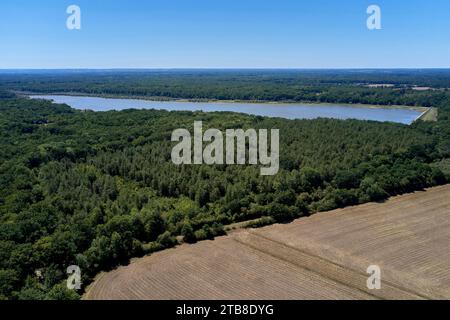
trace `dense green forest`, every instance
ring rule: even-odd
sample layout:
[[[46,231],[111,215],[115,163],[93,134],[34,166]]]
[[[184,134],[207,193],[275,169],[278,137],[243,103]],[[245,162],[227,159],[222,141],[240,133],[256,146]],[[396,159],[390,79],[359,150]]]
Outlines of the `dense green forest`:
[[[355,85],[357,80],[335,79],[347,85],[341,87],[322,83],[318,80],[304,79],[300,86],[319,89],[333,101],[344,100],[358,92],[371,92],[365,97],[388,104],[431,105],[439,109],[439,120],[434,123],[417,122],[410,126],[400,124],[365,121],[321,119],[313,120],[288,120],[229,113],[176,112],[149,110],[133,110],[102,112],[78,111],[64,105],[18,97],[7,91],[0,91],[0,299],[78,299],[78,293],[65,289],[66,268],[74,264],[81,267],[84,286],[100,271],[110,269],[135,257],[173,246],[183,237],[184,241],[191,242],[213,238],[224,233],[224,226],[235,222],[255,220],[254,225],[285,221],[317,212],[372,201],[381,201],[391,196],[450,182],[450,92],[444,90],[417,92],[407,89],[369,89]],[[209,166],[205,165],[175,166],[170,160],[172,130],[179,128],[191,129],[196,120],[202,120],[204,126],[218,129],[259,128],[280,130],[280,172],[275,176],[261,176],[257,166]],[[169,85],[164,78],[130,75],[132,81],[142,81],[142,94],[152,96],[165,85],[169,86],[158,95],[195,98],[298,99],[292,96],[280,97],[278,92],[295,92],[303,100],[308,89],[296,90],[298,78],[289,85],[286,74],[278,87],[269,73],[267,83],[258,75],[258,81],[250,81],[247,75],[237,80],[224,74],[204,76],[223,78],[203,88],[201,79],[193,81],[177,78]],[[140,86],[124,85],[129,80],[107,74],[85,79],[78,75],[1,75],[1,87],[14,90],[48,92],[64,91],[94,93],[138,94]],[[446,86],[447,73],[440,78],[422,80],[431,84]],[[224,96],[209,94],[219,88]],[[332,77],[324,77],[321,82],[328,83]],[[390,78],[378,76],[386,84]],[[152,81],[160,82],[159,86],[148,84]],[[110,83],[102,77],[111,77]]]
[[[95,95],[105,95],[165,99],[181,98],[194,100],[203,99],[232,100],[333,102],[385,105],[435,106],[443,102],[450,87],[450,72],[445,69],[430,69],[428,70],[276,70],[183,70],[176,71],[168,70],[126,71],[108,70],[50,71],[34,71],[0,72],[0,88],[37,93],[73,93]],[[436,91],[419,92],[412,89],[414,85],[434,87]],[[368,88],[368,84],[392,84],[395,88]]]

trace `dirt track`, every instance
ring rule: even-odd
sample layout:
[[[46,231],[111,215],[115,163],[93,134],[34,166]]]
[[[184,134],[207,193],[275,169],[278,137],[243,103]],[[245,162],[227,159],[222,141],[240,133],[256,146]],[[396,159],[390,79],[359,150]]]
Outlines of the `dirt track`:
[[[394,198],[384,203],[374,203],[332,211],[297,220],[290,224],[271,226],[256,230],[240,230],[221,238],[192,245],[184,245],[135,260],[128,266],[100,275],[85,294],[85,299],[450,299],[450,185]],[[366,285],[367,275],[366,270],[369,265],[379,265],[382,273],[382,288],[378,290],[369,290]]]

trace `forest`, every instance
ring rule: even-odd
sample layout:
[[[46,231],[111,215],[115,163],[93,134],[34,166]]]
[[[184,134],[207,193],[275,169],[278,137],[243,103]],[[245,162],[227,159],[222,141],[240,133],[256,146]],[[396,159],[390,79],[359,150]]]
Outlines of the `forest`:
[[[360,77],[344,73],[334,80],[334,75],[297,75],[286,72],[279,75],[280,83],[272,73],[252,75],[250,71],[239,78],[236,71],[201,75],[185,72],[176,76],[171,73],[158,76],[130,72],[129,76],[105,73],[86,76],[77,74],[0,74],[0,299],[79,299],[82,293],[66,289],[66,268],[71,265],[81,266],[83,286],[87,285],[97,273],[127,263],[129,259],[174,246],[181,241],[194,242],[213,238],[225,233],[225,225],[250,220],[252,226],[283,222],[322,211],[374,201],[382,201],[392,196],[450,182],[450,91],[441,88],[449,87],[449,73],[434,72],[441,76],[417,75],[415,83],[412,75],[399,72],[391,76],[366,74]],[[32,100],[13,93],[18,92],[75,92],[97,94],[137,95],[202,99],[297,100],[341,102],[350,98],[355,102],[433,106],[439,109],[438,122],[416,122],[409,126],[387,122],[324,119],[308,120],[288,120],[231,113],[175,112],[152,110],[130,110],[101,112],[81,111],[42,100]],[[170,160],[172,130],[185,127],[191,132],[194,121],[203,121],[204,128],[231,129],[244,128],[280,129],[280,172],[274,176],[261,176],[257,166],[209,165],[175,166]],[[357,85],[364,82],[396,83],[396,88],[373,89]],[[439,89],[419,92],[401,86],[405,84],[435,85]]]
[[[0,89],[14,90],[18,92],[76,94],[163,99],[220,100],[241,100],[264,101],[298,101],[332,103],[358,103],[380,105],[432,106],[442,104],[450,87],[450,72],[446,69],[408,70],[387,70],[182,70],[102,70],[18,71],[0,72]],[[434,92],[427,91],[421,92],[413,90],[413,86],[433,87]],[[368,88],[369,84],[391,84],[394,88]]]

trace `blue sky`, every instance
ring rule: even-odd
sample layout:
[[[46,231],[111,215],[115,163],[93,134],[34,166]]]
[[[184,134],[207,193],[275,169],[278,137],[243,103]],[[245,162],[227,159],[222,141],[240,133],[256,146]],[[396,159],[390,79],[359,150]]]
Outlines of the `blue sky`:
[[[0,0],[0,68],[256,68],[429,68],[450,67],[450,0],[222,0]],[[369,31],[366,26],[366,8],[373,3],[382,8],[382,30]],[[81,9],[82,30],[67,30],[66,25],[66,7],[76,3]]]

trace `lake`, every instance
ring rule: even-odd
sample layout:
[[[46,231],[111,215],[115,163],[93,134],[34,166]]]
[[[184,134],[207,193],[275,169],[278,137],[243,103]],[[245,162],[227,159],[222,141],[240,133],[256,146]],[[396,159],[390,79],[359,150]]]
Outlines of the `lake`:
[[[30,98],[52,100],[56,103],[64,103],[75,109],[101,111],[132,109],[156,109],[172,111],[198,111],[211,112],[224,111],[237,112],[255,115],[271,117],[277,117],[289,119],[310,119],[321,118],[350,119],[398,122],[396,123],[410,124],[416,120],[422,112],[410,109],[380,108],[375,108],[334,104],[303,104],[248,103],[215,102],[154,101],[134,99],[124,99],[76,96],[52,95],[34,95]]]

